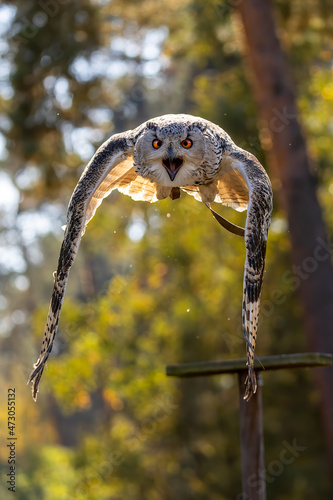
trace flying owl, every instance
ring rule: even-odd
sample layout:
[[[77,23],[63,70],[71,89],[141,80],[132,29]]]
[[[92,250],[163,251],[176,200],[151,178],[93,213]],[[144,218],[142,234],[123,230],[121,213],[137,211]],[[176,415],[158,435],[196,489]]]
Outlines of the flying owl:
[[[272,190],[269,178],[259,161],[251,154],[235,145],[227,133],[218,126],[202,118],[183,114],[177,115],[169,114],[149,120],[133,130],[113,135],[99,148],[83,172],[69,202],[64,238],[61,247],[57,270],[54,274],[54,286],[40,356],[29,378],[32,383],[32,395],[36,400],[42,373],[53,346],[70,270],[86,227],[104,198],[116,189],[136,200],[154,202],[169,197],[173,199],[179,198],[181,189],[209,207],[214,201],[241,211],[247,209],[246,230],[232,225],[213,212],[220,223],[237,234],[244,235],[246,252],[244,275],[242,311],[243,332],[246,340],[248,373],[244,398],[248,400],[256,391],[257,385],[254,370],[254,361],[260,300],[265,262],[266,244],[272,209]]]

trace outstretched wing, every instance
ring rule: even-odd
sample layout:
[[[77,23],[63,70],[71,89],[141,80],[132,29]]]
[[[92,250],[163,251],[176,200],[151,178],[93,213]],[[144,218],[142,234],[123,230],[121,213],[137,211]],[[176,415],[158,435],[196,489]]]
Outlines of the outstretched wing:
[[[244,272],[242,313],[243,331],[247,344],[247,355],[248,373],[246,389],[244,399],[248,400],[257,389],[256,377],[254,371],[254,361],[260,303],[260,299],[264,272],[267,236],[271,217],[273,196],[270,180],[266,172],[257,159],[251,154],[239,148],[235,148],[228,154],[232,166],[247,184],[249,193],[249,199],[245,231],[245,237],[246,255]]]
[[[29,378],[29,382],[32,382],[32,391],[34,400],[36,400],[40,380],[47,360],[51,351],[58,326],[59,319],[70,269],[75,259],[82,236],[88,223],[94,215],[96,210],[104,198],[109,195],[112,190],[118,189],[136,199],[148,201],[157,201],[156,194],[156,188],[154,184],[136,174],[133,165],[133,156],[135,141],[140,129],[114,135],[99,148],[85,169],[74,191],[69,204],[67,215],[67,223],[59,258],[57,270],[54,274],[54,283],[52,295],[40,356]]]

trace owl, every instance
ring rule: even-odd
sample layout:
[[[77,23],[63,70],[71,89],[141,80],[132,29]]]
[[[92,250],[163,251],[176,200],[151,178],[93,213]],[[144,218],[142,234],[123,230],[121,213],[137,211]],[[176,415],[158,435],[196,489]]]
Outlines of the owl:
[[[147,121],[133,130],[113,135],[99,148],[83,172],[69,202],[65,232],[54,280],[52,296],[40,355],[29,378],[32,383],[32,395],[36,401],[41,377],[54,342],[70,270],[75,258],[86,227],[104,198],[116,189],[134,200],[141,200],[153,203],[166,198],[178,199],[182,190],[202,202],[209,208],[213,201],[241,211],[247,209],[247,214],[245,230],[233,225],[214,212],[218,221],[228,229],[244,237],[246,250],[243,286],[242,317],[243,332],[246,342],[248,374],[246,384],[244,399],[248,400],[256,390],[257,386],[254,368],[254,361],[260,300],[265,262],[266,244],[272,209],[272,189],[268,175],[254,156],[236,145],[222,128],[202,118],[184,114],[168,114]]]

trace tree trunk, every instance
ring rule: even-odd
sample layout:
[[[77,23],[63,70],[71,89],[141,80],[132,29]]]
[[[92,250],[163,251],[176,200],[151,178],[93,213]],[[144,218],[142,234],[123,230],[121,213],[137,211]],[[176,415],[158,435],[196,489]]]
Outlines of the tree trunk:
[[[296,101],[290,74],[285,57],[276,34],[271,3],[267,0],[244,0],[236,3],[245,31],[248,58],[252,73],[251,82],[259,112],[261,135],[265,148],[269,153],[269,161],[276,175],[281,181],[281,200],[287,214],[292,250],[292,259],[293,263],[290,278],[293,288],[299,290],[303,310],[304,328],[310,350],[333,353],[333,271],[331,263],[331,249],[328,243],[322,213],[316,194],[316,179],[312,172],[304,138],[297,117]],[[321,398],[321,407],[331,470],[333,478],[333,368],[315,369],[316,382]]]

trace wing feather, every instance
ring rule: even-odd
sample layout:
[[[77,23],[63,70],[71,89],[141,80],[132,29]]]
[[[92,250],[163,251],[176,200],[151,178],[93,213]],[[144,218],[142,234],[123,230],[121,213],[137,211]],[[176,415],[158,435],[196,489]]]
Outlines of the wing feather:
[[[156,185],[147,179],[144,179],[143,177],[136,175],[136,177],[129,183],[125,185],[118,186],[118,190],[122,193],[131,196],[132,199],[136,201],[143,201],[154,202],[158,201],[156,194],[157,190]]]
[[[90,200],[86,212],[85,221],[85,225],[87,225],[104,199],[106,197],[115,189],[125,186],[133,181],[137,176],[133,166],[133,157],[132,155],[124,160],[106,174],[104,179],[100,183]]]
[[[249,201],[245,232],[246,257],[245,262],[243,286],[243,298],[242,313],[243,331],[247,344],[247,354],[248,374],[244,399],[248,400],[257,389],[257,384],[254,369],[254,362],[261,294],[264,273],[267,237],[271,216],[273,195],[270,180],[264,169],[259,162],[252,154],[237,148],[230,155],[234,169],[247,183],[249,191]]]
[[[214,201],[218,202],[235,209],[241,211],[245,210],[247,208],[249,200],[249,190],[247,184],[237,171],[228,171],[218,180],[217,185],[219,192]]]

